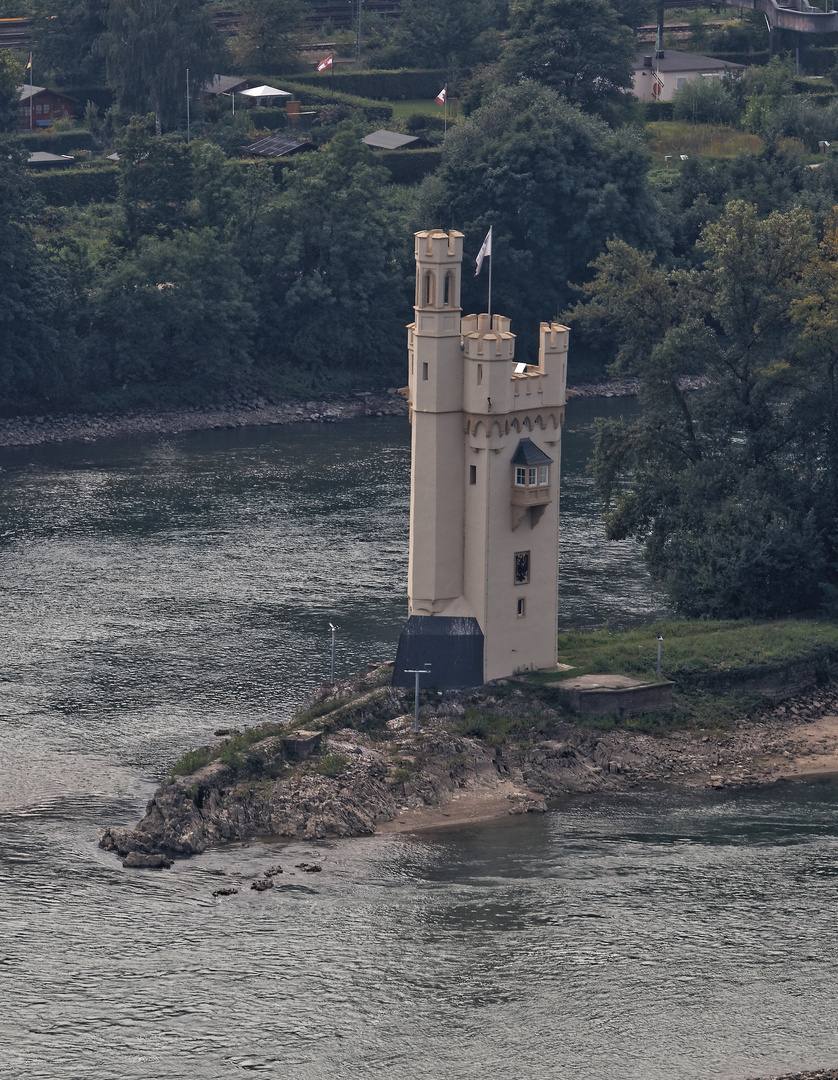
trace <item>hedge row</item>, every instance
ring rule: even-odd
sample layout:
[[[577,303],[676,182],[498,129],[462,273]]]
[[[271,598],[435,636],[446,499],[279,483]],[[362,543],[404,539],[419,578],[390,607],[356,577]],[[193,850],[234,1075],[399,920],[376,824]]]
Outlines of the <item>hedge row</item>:
[[[49,170],[40,172],[32,171],[30,175],[47,205],[52,206],[87,205],[93,203],[114,201],[117,196],[117,168],[111,165],[85,169]]]
[[[669,121],[673,120],[674,114],[674,102],[670,101],[665,102],[649,101],[644,103],[644,110],[645,114],[644,119],[646,123],[652,123],[662,121]]]
[[[93,148],[93,137],[90,132],[82,129],[55,132],[47,131],[30,134],[25,134],[21,136],[23,144],[30,153],[37,152],[46,152],[58,154],[67,154],[74,150],[87,150]]]
[[[341,71],[325,74],[314,73],[295,77],[297,83],[326,89],[330,87],[340,92],[375,100],[433,100],[440,91],[445,82],[445,73],[441,70],[424,70],[400,69],[399,70]]]
[[[805,73],[811,75],[826,75],[835,69],[838,58],[838,49],[834,46],[827,47],[810,46],[802,50],[801,66],[805,69]]]
[[[398,184],[412,184],[420,182],[423,178],[436,170],[441,162],[442,150],[436,149],[426,149],[394,151],[376,151],[375,156],[390,172],[392,182]]]
[[[353,109],[361,110],[369,121],[388,123],[392,118],[393,110],[391,105],[355,95],[342,93],[324,86],[312,86],[297,82],[289,82],[283,79],[283,87],[297,96],[303,105],[320,106],[331,104],[341,104]]]
[[[769,57],[768,51],[743,52],[714,52],[714,58],[745,66],[764,65],[768,63]]]

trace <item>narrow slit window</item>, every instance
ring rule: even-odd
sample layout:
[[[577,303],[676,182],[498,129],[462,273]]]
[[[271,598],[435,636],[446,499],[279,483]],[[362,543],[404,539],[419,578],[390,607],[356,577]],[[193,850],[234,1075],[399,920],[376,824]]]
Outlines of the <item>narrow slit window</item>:
[[[478,363],[477,368],[477,385],[482,385],[483,379],[483,365]]]
[[[519,598],[517,601],[517,617],[521,618],[525,616],[526,612],[526,602],[525,598]]]
[[[451,306],[452,302],[453,288],[453,274],[449,272],[445,274],[444,281],[444,291],[443,302],[444,306]]]
[[[475,485],[477,481],[477,469],[476,465],[469,465],[469,481],[470,485]]]
[[[424,280],[424,295],[423,300],[424,306],[430,306],[432,294],[432,276],[430,272],[427,272]]]
[[[423,362],[422,367],[422,377],[423,381],[428,381],[429,377],[429,367],[428,362]]]

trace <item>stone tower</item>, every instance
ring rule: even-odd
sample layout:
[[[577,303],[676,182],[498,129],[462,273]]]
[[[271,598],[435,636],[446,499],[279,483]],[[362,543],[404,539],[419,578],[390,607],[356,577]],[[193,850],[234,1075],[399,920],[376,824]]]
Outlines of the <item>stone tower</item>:
[[[554,666],[557,658],[559,493],[561,429],[564,417],[568,328],[556,323],[540,325],[538,365],[516,364],[509,318],[484,314],[461,317],[460,298],[463,234],[436,230],[415,233],[416,285],[415,320],[408,328],[409,383],[407,392],[412,430],[409,579],[409,618],[400,638],[393,683],[412,686],[410,671],[430,665],[430,674],[423,685],[445,687],[477,685],[524,670]]]

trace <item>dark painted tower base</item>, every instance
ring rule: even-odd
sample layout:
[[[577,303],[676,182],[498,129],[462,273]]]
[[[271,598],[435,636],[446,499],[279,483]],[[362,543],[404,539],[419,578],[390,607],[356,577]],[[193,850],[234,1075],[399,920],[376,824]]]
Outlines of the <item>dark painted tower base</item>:
[[[430,672],[421,682],[423,688],[435,687],[441,689],[463,688],[484,685],[483,662],[484,638],[477,620],[472,617],[410,616],[400,636],[392,682],[394,686],[414,687],[415,675],[405,673],[430,666]]]

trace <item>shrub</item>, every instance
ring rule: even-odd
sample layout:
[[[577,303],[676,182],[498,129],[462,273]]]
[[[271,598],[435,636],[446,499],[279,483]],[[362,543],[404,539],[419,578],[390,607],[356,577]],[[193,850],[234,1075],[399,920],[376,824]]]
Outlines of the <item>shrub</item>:
[[[117,169],[112,164],[100,167],[33,172],[32,178],[37,189],[41,194],[47,206],[55,206],[88,205],[92,203],[111,202],[115,201],[117,196]]]
[[[213,749],[209,747],[203,747],[186,751],[170,770],[170,777],[191,775],[211,762],[214,758]]]
[[[706,79],[700,78],[687,82],[673,97],[673,108],[674,119],[694,123],[731,124],[737,121],[740,111],[738,104],[727,79]]]
[[[389,151],[377,152],[376,159],[386,166],[390,172],[392,181],[397,184],[413,184],[418,183],[428,175],[437,169],[442,159],[442,149],[421,149],[419,150]]]
[[[321,756],[316,771],[321,775],[331,778],[336,778],[340,776],[345,772],[349,762],[348,756],[338,753],[328,753]]]

